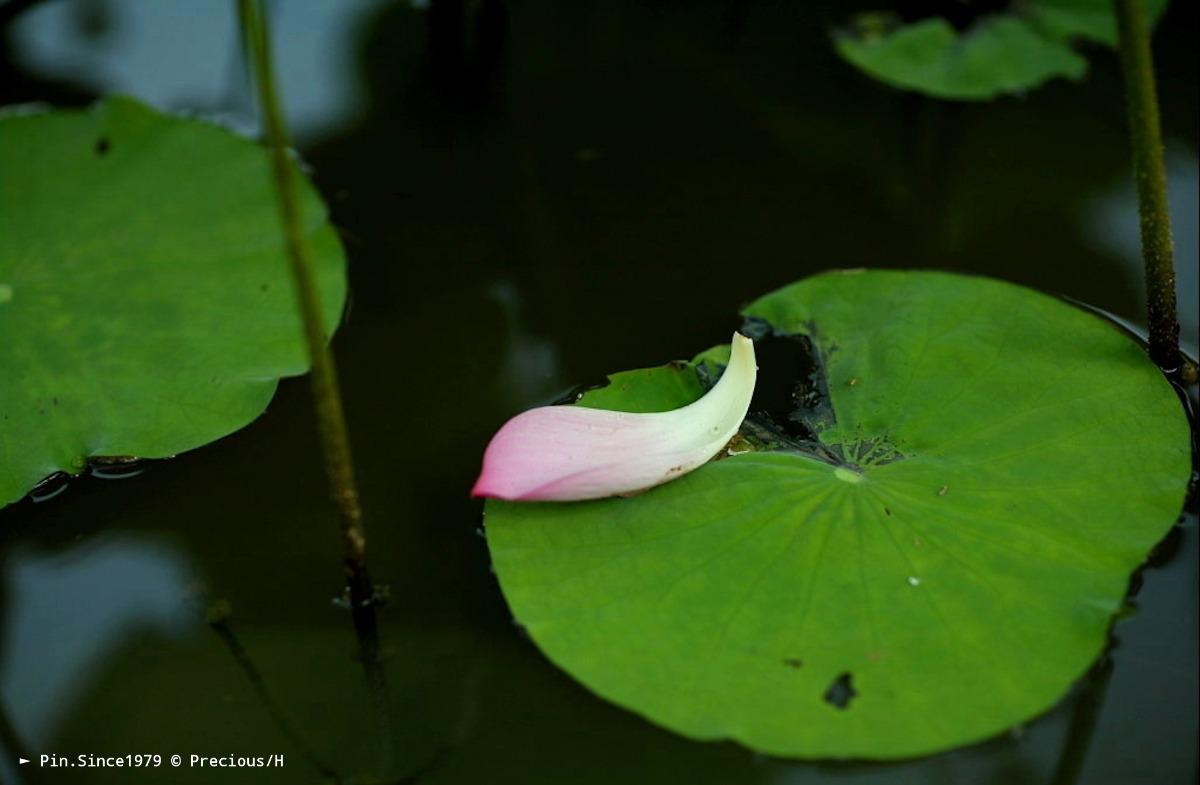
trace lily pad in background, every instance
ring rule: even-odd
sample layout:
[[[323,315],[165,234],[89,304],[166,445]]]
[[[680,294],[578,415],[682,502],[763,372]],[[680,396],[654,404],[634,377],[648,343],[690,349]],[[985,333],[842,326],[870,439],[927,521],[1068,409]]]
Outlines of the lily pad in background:
[[[0,393],[0,506],[18,499],[42,478],[57,471],[78,473],[96,456],[164,457],[208,443],[247,424],[265,409],[280,377],[305,373],[307,364],[266,152],[258,145],[211,124],[161,114],[130,99],[115,98],[83,111],[11,112],[0,118]],[[345,296],[344,255],[321,201],[307,180],[301,177],[304,221],[316,257],[327,331],[335,330]]]
[[[635,497],[569,504],[487,503],[487,535],[496,571],[512,612],[547,656],[595,692],[681,734],[698,739],[732,739],[769,754],[803,757],[898,758],[936,752],[994,735],[1051,707],[1102,651],[1131,574],[1178,517],[1190,472],[1189,427],[1176,395],[1139,347],[1105,321],[1053,298],[1003,282],[937,272],[869,272],[823,274],[774,292],[747,307],[748,327],[783,350],[760,353],[760,384],[772,374],[791,379],[791,411],[781,415],[761,386],[742,435],[759,449],[707,464],[686,477]],[[680,383],[678,366],[623,374],[580,403],[646,409],[685,405],[702,391]],[[710,368],[720,357],[709,351],[699,358]]]
[[[1087,60],[1072,47],[1081,40],[1116,45],[1116,26],[1111,0],[1029,0],[1007,13],[982,16],[961,32],[940,16],[901,25],[892,15],[876,12],[861,15],[854,20],[854,30],[836,35],[835,44],[841,57],[872,77],[899,88],[917,91],[939,98],[959,100],[987,100],[1006,93],[1016,93],[1037,87],[1053,78],[1081,79],[1087,70]],[[1166,9],[1167,0],[1147,0],[1147,10],[1153,23]]]

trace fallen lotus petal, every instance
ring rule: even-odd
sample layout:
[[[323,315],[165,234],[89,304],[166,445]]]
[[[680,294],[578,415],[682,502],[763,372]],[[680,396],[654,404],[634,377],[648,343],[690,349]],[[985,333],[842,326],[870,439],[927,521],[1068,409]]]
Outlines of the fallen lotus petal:
[[[482,471],[472,491],[472,496],[525,501],[570,501],[601,498],[643,490],[677,478],[704,464],[721,450],[736,433],[747,412],[754,389],[757,372],[753,341],[735,332],[728,366],[719,381],[704,397],[680,409],[659,413],[628,413],[569,406],[540,407],[521,414],[508,421],[492,439],[485,452]]]

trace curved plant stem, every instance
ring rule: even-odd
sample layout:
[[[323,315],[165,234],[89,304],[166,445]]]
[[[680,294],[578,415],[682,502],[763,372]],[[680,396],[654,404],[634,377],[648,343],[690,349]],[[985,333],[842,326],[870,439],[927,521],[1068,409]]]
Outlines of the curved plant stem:
[[[207,623],[225,645],[245,675],[256,695],[281,733],[310,765],[327,780],[341,785],[345,782],[340,775],[323,762],[314,750],[304,741],[288,716],[274,700],[260,672],[231,628],[228,622],[231,612],[229,604],[222,601],[214,604],[207,612]]]
[[[1164,159],[1154,71],[1150,47],[1150,36],[1143,0],[1114,0],[1118,27],[1120,56],[1123,65],[1140,216],[1142,248],[1146,285],[1151,357],[1165,373],[1195,373],[1194,367],[1188,370],[1179,350],[1179,326],[1176,311],[1176,286]]]
[[[1114,665],[1110,655],[1105,655],[1088,675],[1076,700],[1066,738],[1051,781],[1051,785],[1074,785],[1079,781],[1102,709]]]
[[[363,516],[354,474],[351,450],[335,365],[323,327],[314,261],[302,226],[295,173],[288,151],[290,145],[274,77],[270,44],[259,0],[238,0],[241,27],[257,78],[258,95],[265,128],[288,253],[311,366],[311,381],[319,434],[327,475],[341,524],[348,599],[368,688],[378,719],[385,770],[390,769],[393,725],[385,675],[382,665],[375,608],[379,600],[367,573]]]

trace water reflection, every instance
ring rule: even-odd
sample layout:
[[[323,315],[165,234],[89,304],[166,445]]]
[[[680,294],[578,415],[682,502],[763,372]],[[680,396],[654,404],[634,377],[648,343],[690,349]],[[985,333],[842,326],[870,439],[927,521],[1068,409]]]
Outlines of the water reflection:
[[[988,105],[953,107],[897,94],[840,65],[829,50],[825,22],[848,16],[843,3],[515,3],[434,1],[434,17],[404,2],[289,0],[274,3],[280,70],[292,119],[349,250],[354,307],[335,342],[366,509],[374,576],[393,587],[383,618],[407,768],[418,769],[444,748],[451,752],[427,783],[546,785],[759,785],[1046,782],[1054,770],[1076,701],[1072,697],[1021,731],[952,753],[892,766],[809,764],[764,759],[734,745],[692,743],[596,698],[558,670],[515,631],[477,536],[480,508],[466,497],[487,437],[512,412],[617,369],[659,364],[728,339],[740,302],[830,266],[929,266],[994,275],[1065,294],[1127,316],[1140,312],[1127,249],[1136,232],[1128,190],[1128,148],[1120,115],[1119,76],[1098,58],[1092,78]],[[195,571],[234,606],[233,627],[280,702],[324,759],[359,774],[364,701],[347,618],[329,603],[339,588],[338,536],[327,506],[304,380],[285,381],[266,414],[243,431],[119,484],[86,478],[52,501],[0,510],[12,609],[28,632],[6,635],[3,694],[22,731],[70,750],[186,746],[198,751],[287,751],[225,649],[205,629],[176,639],[169,607]],[[229,3],[92,0],[84,3],[46,2],[24,14],[0,58],[18,61],[0,91],[30,99],[90,93],[123,90],[163,106],[247,116]],[[1194,771],[1196,588],[1194,523],[1180,559],[1147,575],[1139,615],[1117,627],[1116,667],[1083,780],[1181,781]],[[1175,137],[1193,139],[1195,82],[1192,38],[1166,23],[1157,38],[1179,86],[1163,97]],[[91,563],[75,536],[110,530],[118,551],[159,554],[138,566],[54,577],[54,566]],[[93,625],[78,592],[125,596],[134,616],[109,615],[115,634]],[[1179,267],[1194,266],[1194,211],[1179,193]],[[1196,158],[1184,142],[1172,162],[1173,187],[1195,181]],[[71,619],[71,639],[53,637],[60,614]],[[278,782],[307,781],[302,771],[288,770]],[[1112,107],[1112,123],[1097,118],[1095,106]]]
[[[243,130],[254,130],[250,98],[245,84],[234,2],[162,2],[158,0],[83,0],[79,2],[45,2],[21,15],[12,32],[10,57],[23,68],[43,79],[70,81],[101,94],[116,92],[133,95],[161,109],[215,112]],[[271,3],[273,41],[289,121],[297,140],[304,141],[350,120],[364,107],[355,65],[355,47],[363,19],[385,0],[288,0]]]
[[[179,548],[162,537],[108,535],[52,553],[24,545],[8,552],[1,568],[5,593],[2,657],[0,661],[0,694],[13,722],[30,748],[39,749],[53,738],[63,720],[75,709],[79,697],[90,688],[110,657],[122,649],[128,638],[149,633],[172,638],[182,635],[189,625],[184,603],[193,580],[191,565]]]
[[[504,366],[499,369],[498,382],[499,392],[516,411],[529,407],[532,402],[541,401],[547,404],[564,385],[559,369],[559,359],[553,343],[547,338],[533,334],[526,324],[520,292],[511,281],[499,281],[491,289],[489,294],[502,308],[507,336]]]

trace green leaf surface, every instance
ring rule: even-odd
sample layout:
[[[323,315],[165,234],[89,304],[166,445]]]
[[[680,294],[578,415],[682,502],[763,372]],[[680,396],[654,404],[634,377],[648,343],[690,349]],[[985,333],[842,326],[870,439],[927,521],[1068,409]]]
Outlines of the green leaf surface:
[[[745,314],[812,355],[818,375],[806,377],[798,364],[795,418],[811,429],[809,437],[711,462],[691,474],[635,497],[567,504],[487,502],[487,535],[498,577],[512,612],[547,656],[595,692],[689,738],[731,739],[770,754],[804,757],[897,758],[931,753],[987,737],[1050,708],[1100,653],[1133,571],[1179,514],[1190,471],[1188,423],[1170,386],[1136,344],[1106,322],[1059,300],[999,281],[938,273],[873,271],[824,274],[786,287],[751,304]],[[629,385],[629,398],[684,405],[700,393],[681,386],[669,367],[615,376]],[[746,426],[771,425],[757,394]],[[770,367],[781,355],[760,353],[760,392]],[[615,404],[611,385],[603,403]]]
[[[265,409],[280,377],[304,373],[307,365],[266,153],[260,146],[211,124],[165,115],[129,99],[115,98],[83,111],[9,112],[0,117],[0,435],[0,506],[16,500],[49,473],[82,471],[92,456],[164,457],[205,444],[244,426]],[[301,176],[304,223],[317,260],[326,330],[335,330],[345,296],[344,255],[315,189]]]
[[[689,402],[698,398],[703,394],[704,388],[691,363],[676,362],[657,368],[641,369],[616,373],[608,377],[608,382],[604,386],[585,392],[579,401],[590,408],[635,412],[654,412],[667,411],[678,407],[681,400]],[[728,360],[728,347],[725,347],[726,353],[724,360]]]
[[[914,90],[937,97],[964,100],[983,100],[1037,86],[1054,77],[1081,78],[1087,71],[1087,60],[1059,42],[1040,35],[1025,22],[1011,18],[993,17],[977,24],[968,35],[961,35],[941,18],[923,20],[874,39],[840,36],[835,43],[842,57],[876,79],[900,88]]]
[[[856,18],[854,31],[835,36],[835,45],[840,55],[865,73],[893,86],[951,100],[986,100],[1031,89],[1057,77],[1079,80],[1087,73],[1087,60],[1072,48],[1073,42],[1090,41],[1116,45],[1115,19],[1110,0],[1032,0],[1011,13],[986,15],[959,32],[944,18],[934,17],[900,25],[889,13],[867,13]],[[1152,23],[1166,10],[1166,0],[1148,0],[1147,9]]]
[[[1117,26],[1112,3],[1107,0],[1031,0],[1023,7],[1027,18],[1042,32],[1061,39],[1078,39],[1102,43],[1115,47],[1117,43]],[[1157,23],[1167,8],[1169,0],[1145,0],[1147,19],[1151,26]]]

